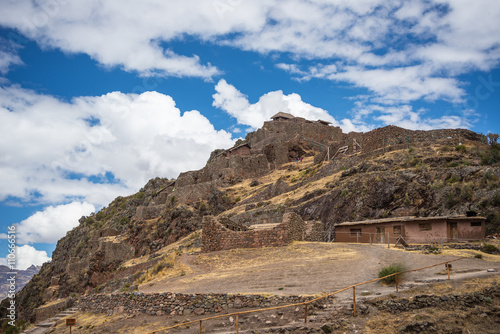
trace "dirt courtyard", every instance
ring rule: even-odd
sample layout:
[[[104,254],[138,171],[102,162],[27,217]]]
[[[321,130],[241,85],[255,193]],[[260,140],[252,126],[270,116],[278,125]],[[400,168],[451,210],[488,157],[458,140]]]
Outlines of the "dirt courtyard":
[[[179,259],[180,265],[185,268],[181,276],[166,278],[161,277],[140,286],[138,291],[147,293],[164,292],[189,293],[232,293],[305,295],[332,292],[342,288],[376,278],[379,270],[384,266],[394,263],[401,263],[408,269],[415,269],[455,259],[462,256],[467,258],[452,263],[451,279],[474,277],[496,273],[487,273],[487,269],[494,269],[500,272],[500,257],[483,253],[483,259],[473,258],[479,251],[465,250],[445,250],[439,255],[405,251],[400,249],[388,249],[386,245],[296,242],[286,247],[255,249],[239,249],[209,253],[193,254],[183,254]],[[408,285],[432,282],[448,279],[443,265],[406,274],[403,283]],[[361,288],[366,290],[383,292],[384,288],[380,283],[370,283]]]

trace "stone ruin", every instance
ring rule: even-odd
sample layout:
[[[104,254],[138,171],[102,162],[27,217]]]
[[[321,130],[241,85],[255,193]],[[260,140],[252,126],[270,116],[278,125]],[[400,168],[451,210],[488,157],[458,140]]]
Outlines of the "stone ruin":
[[[236,248],[256,248],[285,246],[294,241],[324,241],[324,226],[322,222],[318,221],[303,221],[301,217],[292,211],[284,214],[280,223],[266,224],[246,225],[226,217],[217,218],[213,216],[205,216],[203,219],[202,242],[201,252],[207,252],[233,249]]]
[[[156,205],[168,203],[174,196],[176,203],[193,203],[201,197],[207,196],[215,187],[231,185],[244,179],[261,177],[289,162],[295,161],[297,157],[304,156],[307,151],[314,151],[315,155],[314,163],[318,163],[327,159],[328,150],[330,161],[341,148],[345,149],[343,155],[349,156],[382,153],[384,146],[386,151],[398,148],[404,148],[408,145],[407,138],[409,138],[409,145],[418,145],[418,143],[436,143],[457,145],[461,143],[473,142],[484,143],[488,142],[486,136],[464,129],[451,129],[424,131],[413,131],[394,126],[380,128],[364,133],[351,132],[346,134],[338,127],[329,125],[326,121],[312,121],[289,115],[285,117],[276,117],[271,121],[265,122],[263,127],[252,133],[248,134],[244,143],[224,151],[213,157],[208,161],[205,167],[199,170],[181,173],[175,182],[166,189],[156,201]],[[150,208],[142,214],[146,217],[152,216],[149,213],[157,208]]]

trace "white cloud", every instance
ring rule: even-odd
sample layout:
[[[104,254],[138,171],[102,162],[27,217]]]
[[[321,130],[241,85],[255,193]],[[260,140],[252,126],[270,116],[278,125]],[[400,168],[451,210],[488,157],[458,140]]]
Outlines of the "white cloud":
[[[306,77],[315,77],[349,83],[371,90],[376,98],[393,100],[412,101],[422,98],[455,100],[463,97],[462,84],[455,77],[460,74],[477,69],[486,71],[497,65],[500,59],[500,2],[488,0],[476,0],[472,6],[468,0],[413,0],[403,1],[365,0],[361,1],[331,0],[306,1],[302,0],[224,0],[206,1],[202,0],[174,1],[152,0],[145,2],[126,0],[108,0],[80,1],[53,0],[45,2],[8,1],[4,3],[0,15],[0,24],[16,29],[45,47],[54,47],[70,53],[86,53],[105,66],[117,66],[146,75],[194,76],[209,79],[222,72],[197,55],[179,53],[174,43],[188,37],[206,43],[228,45],[245,50],[286,55],[298,63],[303,59],[317,60],[308,70],[300,70],[296,64],[287,70],[296,75],[303,71]],[[382,82],[382,88],[375,89],[382,79],[375,80],[374,76],[387,76],[394,80],[394,74],[403,74],[400,80]],[[322,75],[329,65],[335,64],[335,75]],[[411,74],[414,68],[419,70],[419,75]]]
[[[95,211],[94,205],[86,202],[73,202],[69,204],[54,206],[50,206],[34,214],[28,218],[16,224],[17,240],[19,244],[44,243],[54,243],[64,236],[66,232],[79,225],[78,219],[83,216],[86,216]]]
[[[12,65],[18,65],[22,64],[22,62],[18,55],[7,52],[0,50],[0,74],[6,74],[9,70]]]
[[[311,105],[301,100],[301,96],[295,93],[286,95],[280,90],[267,93],[260,97],[258,103],[250,104],[247,97],[234,87],[222,78],[215,87],[217,93],[213,95],[213,106],[221,109],[225,111],[230,115],[236,118],[239,124],[247,125],[255,129],[259,128],[275,114],[279,112],[284,112],[289,113],[297,117],[301,117],[312,120],[316,120],[320,119],[331,122],[335,126],[339,126],[345,131],[363,131],[367,129],[366,127],[359,127],[349,120],[345,119],[339,122],[334,118],[325,110]]]
[[[78,97],[69,102],[63,102],[53,97],[39,94],[14,86],[0,88],[0,132],[5,139],[0,142],[0,200],[4,200],[10,196],[23,201],[32,201],[44,204],[64,203],[75,200],[91,203],[97,207],[104,205],[117,196],[135,192],[154,176],[176,177],[181,171],[202,168],[212,149],[232,146],[231,134],[223,130],[217,131],[209,121],[197,111],[187,111],[182,114],[171,97],[155,92],[147,92],[139,95],[114,92],[102,96]],[[93,182],[93,177],[102,178],[111,173],[115,179],[111,182]]]
[[[368,127],[394,125],[413,130],[425,130],[449,128],[469,128],[473,120],[472,115],[467,115],[466,111],[459,115],[446,115],[439,117],[434,117],[430,115],[426,115],[426,110],[422,109],[414,110],[412,106],[406,104],[395,106],[389,106],[381,104],[367,104],[357,101],[354,110],[354,121],[358,124],[364,124]],[[366,119],[370,119],[376,123],[372,125],[366,124]]]
[[[25,270],[32,265],[41,266],[42,264],[51,260],[48,256],[46,251],[42,251],[36,250],[33,246],[25,245],[20,247],[16,247],[16,268],[20,270]]]

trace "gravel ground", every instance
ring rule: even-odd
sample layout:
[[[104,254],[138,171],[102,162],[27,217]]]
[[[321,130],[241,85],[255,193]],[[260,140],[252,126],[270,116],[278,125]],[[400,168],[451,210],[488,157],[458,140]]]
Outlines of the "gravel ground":
[[[181,256],[181,262],[190,268],[190,274],[173,278],[159,279],[140,286],[140,292],[215,293],[315,294],[334,291],[354,284],[374,279],[381,268],[395,262],[401,263],[408,269],[415,269],[455,259],[458,256],[444,255],[424,254],[399,250],[381,245],[329,243],[295,243],[287,247],[224,251],[205,254],[185,255]],[[473,258],[468,258],[452,263],[451,279],[483,275],[488,268],[500,271],[500,263]],[[403,283],[411,284],[448,279],[443,265],[406,274]],[[381,291],[394,289],[384,287],[379,283],[371,283],[360,288],[360,290]]]

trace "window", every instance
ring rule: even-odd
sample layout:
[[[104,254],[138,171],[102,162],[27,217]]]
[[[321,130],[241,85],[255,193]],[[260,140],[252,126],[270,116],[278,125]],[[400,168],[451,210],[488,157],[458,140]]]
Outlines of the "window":
[[[482,225],[482,223],[480,222],[471,222],[471,227],[481,227]]]
[[[398,226],[393,226],[393,234],[396,235],[401,235],[401,225],[396,225]]]
[[[420,223],[419,226],[419,230],[422,231],[430,231],[432,230],[431,223]]]
[[[357,237],[358,233],[360,237],[361,235],[361,229],[350,229],[350,236],[353,237]]]

